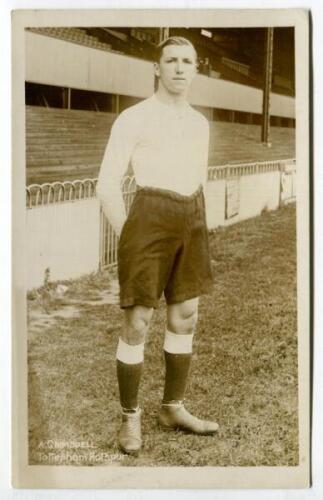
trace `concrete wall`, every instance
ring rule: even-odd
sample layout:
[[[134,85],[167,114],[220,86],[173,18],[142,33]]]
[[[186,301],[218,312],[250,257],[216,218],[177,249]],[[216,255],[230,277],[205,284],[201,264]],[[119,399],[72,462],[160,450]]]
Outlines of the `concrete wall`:
[[[99,256],[100,232],[99,202],[95,198],[36,207],[28,210],[26,215],[27,241],[27,290],[43,285],[46,267],[50,269],[50,281],[78,278],[83,274],[90,273],[98,270]]]
[[[109,93],[120,94],[144,98],[150,96],[154,90],[153,64],[142,60],[105,51],[94,49],[38,34],[26,32],[26,81]],[[190,90],[189,100],[193,105],[216,108],[229,109],[260,114],[262,110],[262,90],[247,86],[219,79],[210,78],[204,75],[197,75]],[[295,98],[272,94],[271,103],[271,115],[295,118]]]
[[[280,181],[281,175],[279,171],[270,172],[251,175],[244,175],[239,178],[238,183],[238,188],[239,209],[238,214],[227,219],[225,217],[226,193],[226,180],[209,181],[207,185],[206,196],[206,203],[208,227],[212,230],[218,226],[226,226],[261,214],[263,209],[273,210],[279,207],[280,201]]]
[[[212,229],[216,227],[224,224],[225,216],[225,188],[226,180],[220,180],[216,181],[208,181],[205,195],[206,209],[207,223],[209,228]]]

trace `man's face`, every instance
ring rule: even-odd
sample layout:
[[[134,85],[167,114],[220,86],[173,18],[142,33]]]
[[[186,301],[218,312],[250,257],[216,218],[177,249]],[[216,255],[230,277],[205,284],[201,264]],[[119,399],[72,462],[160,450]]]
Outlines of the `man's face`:
[[[169,45],[164,48],[159,63],[155,63],[155,73],[158,78],[159,76],[159,85],[162,85],[170,94],[179,94],[186,93],[196,73],[196,55],[194,49],[189,45]]]

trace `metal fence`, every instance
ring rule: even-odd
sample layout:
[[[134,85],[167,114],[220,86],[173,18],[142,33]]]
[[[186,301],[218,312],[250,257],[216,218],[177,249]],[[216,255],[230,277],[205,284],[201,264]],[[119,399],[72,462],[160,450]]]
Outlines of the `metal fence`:
[[[58,204],[79,201],[95,197],[97,179],[86,179],[73,181],[48,183],[40,185],[36,184],[29,185],[26,189],[26,204],[28,209],[40,208],[45,205]],[[230,178],[278,171],[279,172],[285,172],[286,168],[296,170],[295,159],[287,159],[285,160],[280,160],[229,165],[208,167],[208,181],[225,180]],[[118,238],[109,222],[101,209],[100,214],[100,257],[99,268],[104,269],[116,264],[117,260]],[[136,184],[134,176],[127,176],[123,178],[122,188],[126,210],[128,214],[136,189]]]
[[[261,162],[256,162],[241,164],[230,164],[222,166],[213,166],[208,168],[208,180],[216,180],[225,179],[238,176],[239,177],[246,175],[250,175],[284,170],[285,165],[296,165],[296,161],[294,158],[292,159],[277,160]]]
[[[95,191],[97,179],[86,179],[82,180],[48,183],[40,184],[32,184],[26,187],[26,204],[27,208],[33,208],[46,205],[81,200],[82,199],[88,199],[94,197],[96,193]]]
[[[101,209],[100,218],[101,237],[100,246],[100,268],[105,269],[112,265],[116,264],[117,260],[118,238],[111,225]],[[125,176],[122,182],[122,190],[127,215],[131,206],[136,190],[136,182],[134,176]]]

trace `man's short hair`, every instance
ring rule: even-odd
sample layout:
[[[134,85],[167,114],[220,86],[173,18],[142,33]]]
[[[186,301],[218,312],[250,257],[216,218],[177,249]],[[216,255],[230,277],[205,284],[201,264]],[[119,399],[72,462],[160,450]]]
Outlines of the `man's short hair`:
[[[168,46],[169,45],[174,45],[181,46],[186,45],[192,47],[193,50],[195,54],[197,61],[197,53],[195,48],[193,44],[187,39],[183,37],[179,36],[172,36],[167,38],[161,42],[156,46],[155,55],[155,62],[159,63],[164,47]]]

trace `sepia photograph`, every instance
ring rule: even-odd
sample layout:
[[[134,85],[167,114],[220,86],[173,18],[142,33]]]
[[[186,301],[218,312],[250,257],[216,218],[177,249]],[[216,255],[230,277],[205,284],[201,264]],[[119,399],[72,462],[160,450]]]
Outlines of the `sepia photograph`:
[[[15,11],[13,17],[14,128],[17,161],[14,166],[14,261],[14,355],[13,476],[16,487],[202,487],[306,487],[309,483],[309,248],[308,52],[308,12],[299,10],[242,11],[184,11]]]

